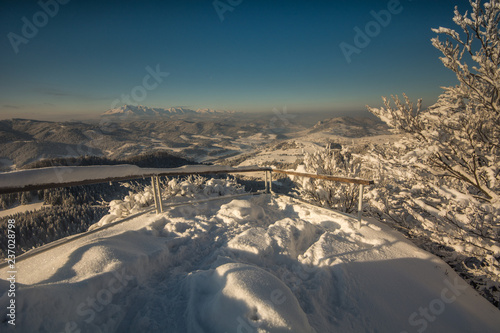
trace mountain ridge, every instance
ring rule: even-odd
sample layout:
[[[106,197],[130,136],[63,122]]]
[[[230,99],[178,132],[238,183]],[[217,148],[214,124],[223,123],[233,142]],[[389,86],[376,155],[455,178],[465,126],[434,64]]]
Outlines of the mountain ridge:
[[[129,116],[138,117],[160,117],[177,115],[200,114],[231,114],[235,111],[218,110],[207,108],[201,108],[194,110],[187,108],[181,107],[159,108],[150,107],[141,105],[135,105],[125,104],[125,105],[115,108],[110,109],[103,113],[101,117]]]

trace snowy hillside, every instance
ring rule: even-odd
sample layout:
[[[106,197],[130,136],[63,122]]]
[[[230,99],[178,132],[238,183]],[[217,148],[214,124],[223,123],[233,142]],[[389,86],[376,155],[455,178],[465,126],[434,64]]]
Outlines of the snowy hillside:
[[[330,132],[339,136],[350,138],[355,138],[378,135],[390,134],[387,125],[381,121],[368,118],[358,117],[360,118],[344,117],[336,117],[338,118],[325,119],[320,121],[309,130],[310,133],[325,132]]]
[[[299,145],[303,142],[305,151],[324,147],[326,142],[334,142],[342,145],[365,144],[387,141],[388,135],[381,125],[370,119],[342,117],[325,119],[326,114],[260,114],[242,113],[234,114],[220,110],[204,109],[192,110],[184,108],[156,108],[127,105],[107,111],[99,121],[86,123],[82,122],[52,122],[17,119],[0,121],[0,171],[8,171],[18,169],[44,159],[74,157],[85,155],[98,156],[120,160],[141,154],[157,152],[168,152],[198,162],[238,165],[246,159],[251,159],[250,164],[273,162],[289,162],[292,155],[300,158],[303,149],[294,150],[279,148],[281,156],[272,156],[264,150],[274,150],[274,145],[288,145],[296,141]],[[321,122],[310,128],[312,120],[323,119]]]
[[[366,222],[359,231],[355,227],[357,220],[339,213],[305,204],[284,196],[263,195],[173,208],[158,216],[150,213],[29,258],[17,264],[16,331],[23,332],[418,332],[499,332],[500,312],[457,276],[453,270],[438,258],[414,246],[399,233],[374,221]],[[0,305],[5,308],[9,299],[6,292],[0,298]],[[7,290],[8,282],[1,279],[2,290]],[[5,321],[0,324],[2,332],[8,325]],[[1,277],[7,276],[7,269],[1,269]]]
[[[169,174],[173,175],[186,174],[228,172],[253,170],[256,167],[245,167],[235,168],[227,166],[199,165],[186,165],[176,168],[142,168],[135,165],[103,165],[81,166],[49,167],[0,173],[0,182],[4,191],[13,188],[21,188],[38,185],[55,184],[64,184],[89,180],[131,177],[140,178],[148,175],[163,174]]]

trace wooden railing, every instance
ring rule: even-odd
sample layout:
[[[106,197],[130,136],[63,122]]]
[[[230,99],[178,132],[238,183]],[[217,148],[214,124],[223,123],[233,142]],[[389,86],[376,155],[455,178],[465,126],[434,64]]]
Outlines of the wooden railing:
[[[33,250],[18,257],[16,261],[20,261],[53,248],[116,225],[156,209],[157,214],[163,212],[163,205],[159,177],[178,176],[184,176],[196,174],[222,174],[256,172],[265,172],[265,191],[232,195],[180,203],[171,204],[166,207],[192,204],[247,195],[266,193],[272,193],[273,172],[292,176],[305,177],[360,185],[358,211],[358,227],[361,227],[363,192],[364,185],[372,185],[374,181],[355,178],[347,178],[325,175],[320,175],[253,166],[236,168],[220,166],[201,166],[200,168],[146,169],[135,170],[136,174],[116,177],[107,177],[88,179],[74,179],[65,181],[60,175],[66,172],[74,172],[83,167],[62,167],[44,168],[43,172],[52,171],[59,174],[56,182],[53,177],[47,177],[46,181],[29,184],[27,180],[13,186],[10,177],[14,176],[16,180],[22,175],[31,176],[38,169],[16,171],[9,173],[0,173],[0,194],[41,190],[53,188],[95,184],[138,179],[151,178],[151,184],[153,188],[155,203],[155,207],[147,209],[141,212],[104,226],[100,228],[64,238],[45,245],[38,249]],[[0,263],[0,268],[5,267],[7,262]]]
[[[374,185],[374,181],[370,180],[355,178],[341,177],[328,175],[304,173],[292,171],[273,169],[272,172],[276,173],[285,174],[291,176],[295,176],[311,178],[337,182],[356,184],[360,185],[359,189],[358,206],[358,228],[361,228],[362,217],[363,205],[363,198],[364,186]],[[271,179],[272,175],[271,173]],[[271,182],[272,183],[272,178]]]
[[[290,175],[295,176],[305,177],[332,181],[339,182],[356,184],[365,185],[373,185],[375,181],[356,178],[351,178],[334,176],[328,175],[304,173],[292,171],[273,169],[272,172]]]
[[[270,172],[272,168],[252,166],[236,168],[221,166],[201,166],[197,165],[196,167],[200,167],[199,170],[177,168],[167,169],[155,169],[151,168],[143,169],[144,173],[128,175],[116,177],[96,177],[91,179],[65,180],[61,177],[56,181],[51,181],[39,182],[36,184],[28,184],[16,186],[4,186],[1,181],[5,176],[9,176],[18,173],[36,173],[39,169],[22,170],[0,174],[0,194],[4,194],[20,192],[41,190],[46,189],[96,184],[102,183],[140,179],[148,178],[156,176],[181,176],[197,174],[199,175],[204,174],[240,173],[261,171]],[[42,168],[46,171],[53,171],[54,174],[69,174],[87,167],[69,167],[62,166],[58,167]],[[102,166],[105,167],[114,167],[112,166]]]
[[[38,169],[16,171],[7,173],[0,173],[0,194],[22,192],[74,186],[95,184],[138,179],[143,179],[151,177],[151,181],[154,191],[155,207],[146,209],[140,212],[103,226],[99,228],[63,238],[47,244],[16,257],[17,262],[24,260],[30,257],[81,238],[114,226],[154,210],[158,213],[163,212],[163,203],[161,199],[161,189],[159,185],[159,176],[183,176],[197,174],[223,174],[257,172],[265,172],[267,180],[269,178],[269,183],[266,182],[266,192],[261,191],[216,197],[200,200],[170,204],[166,207],[173,207],[185,205],[191,205],[216,200],[232,198],[265,193],[269,193],[271,188],[270,183],[271,179],[268,175],[272,169],[265,167],[244,167],[236,168],[221,166],[203,166],[189,167],[186,169],[181,168],[163,169],[139,169],[138,171],[144,170],[144,173],[115,177],[96,177],[92,179],[75,179],[68,181],[59,176],[68,172],[78,172],[79,168],[86,168],[84,167],[62,167],[43,168],[45,172],[58,174],[58,177],[47,177],[46,181],[38,182],[35,184],[29,184],[25,181],[17,186],[11,186],[14,180],[18,180],[20,175],[32,176]],[[8,261],[0,262],[0,268],[7,267]]]
[[[154,191],[155,207],[133,215],[91,231],[61,239],[22,255],[16,259],[19,261],[52,248],[62,245],[88,235],[124,222],[134,217],[136,217],[156,209],[157,214],[163,212],[163,204],[161,198],[161,189],[159,185],[159,177],[164,176],[181,176],[197,174],[222,174],[256,172],[265,172],[265,190],[251,193],[240,194],[174,204],[168,205],[168,207],[173,207],[181,205],[191,204],[247,195],[266,193],[272,193],[272,173],[287,174],[285,175],[304,177],[340,182],[356,184],[360,185],[360,189],[358,209],[358,227],[361,227],[363,192],[364,186],[374,184],[372,180],[368,180],[353,178],[348,178],[326,175],[321,175],[274,169],[267,167],[256,167],[258,166],[236,168],[219,166],[204,166],[197,170],[192,168],[183,170],[182,168],[164,169],[144,169],[144,174],[138,174],[116,177],[110,177],[87,179],[82,179],[67,181],[58,176],[59,181],[55,182],[49,177],[46,182],[39,182],[36,184],[21,184],[18,186],[6,186],[0,182],[0,194],[12,193],[47,189],[82,185],[86,185],[147,178],[151,177],[151,183]],[[0,181],[3,180],[6,184],[9,176],[19,176],[20,172],[36,173],[36,169],[0,174]],[[62,172],[71,170],[76,171],[75,167],[54,167],[54,172]],[[5,267],[7,262],[0,263],[0,268]],[[45,168],[46,171],[52,168]]]
[[[360,185],[359,193],[358,214],[359,225],[361,226],[363,193],[365,187],[375,183],[371,180],[305,173],[254,166],[244,167],[210,166],[203,166],[198,165],[178,168],[166,169],[155,169],[149,168],[134,170],[133,174],[129,174],[121,176],[96,177],[91,179],[74,177],[63,177],[59,175],[77,173],[88,167],[56,167],[40,169],[22,170],[9,173],[0,174],[0,194],[14,193],[19,192],[41,190],[46,189],[103,183],[138,179],[151,178],[151,183],[154,195],[156,212],[160,214],[163,210],[161,190],[159,183],[159,177],[166,176],[183,176],[196,174],[200,175],[205,174],[223,174],[257,172],[265,172],[265,193],[271,193],[273,173],[285,174],[291,176],[305,177],[330,181],[356,184]],[[47,177],[47,180],[33,184],[28,183],[4,186],[1,182],[8,183],[9,178],[17,176],[16,180],[25,175],[29,180],[29,176],[42,171],[46,173],[50,172],[58,175],[57,180],[53,177]],[[113,166],[101,166],[115,170],[120,171],[121,165],[114,169]],[[98,172],[98,166],[94,166]]]

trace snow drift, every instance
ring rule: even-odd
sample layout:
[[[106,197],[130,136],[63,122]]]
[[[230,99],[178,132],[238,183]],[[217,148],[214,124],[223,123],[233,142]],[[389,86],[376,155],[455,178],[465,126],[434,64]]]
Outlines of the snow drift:
[[[17,320],[15,329],[19,332],[359,332],[497,332],[500,325],[499,311],[479,295],[438,258],[414,246],[400,234],[374,221],[356,230],[357,220],[333,211],[308,205],[284,196],[261,195],[256,197],[172,208],[159,216],[150,213],[29,258],[17,264],[18,291],[16,295]],[[5,292],[0,298],[0,306],[4,309],[9,299]],[[2,321],[1,330],[7,330],[9,325]],[[7,276],[7,269],[1,269],[1,277]],[[2,291],[8,282],[1,279]]]

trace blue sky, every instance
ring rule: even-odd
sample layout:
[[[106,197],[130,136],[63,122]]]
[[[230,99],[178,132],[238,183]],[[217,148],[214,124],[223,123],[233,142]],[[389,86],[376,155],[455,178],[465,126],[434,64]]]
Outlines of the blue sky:
[[[43,0],[39,1],[1,0],[0,5],[0,118],[76,119],[98,115],[115,105],[125,104],[127,97],[136,104],[158,107],[178,106],[272,113],[273,108],[284,108],[293,113],[320,111],[336,114],[363,111],[366,105],[381,106],[381,97],[406,92],[413,100],[422,97],[427,105],[434,103],[443,86],[455,85],[455,76],[440,63],[438,51],[432,47],[430,39],[436,35],[430,30],[440,26],[456,28],[452,21],[454,5],[458,5],[461,13],[470,8],[467,1],[399,0],[381,1],[296,1],[220,0],[216,10],[213,0],[169,1],[139,1]],[[370,11],[378,12],[396,7],[387,25],[372,31],[370,40],[351,55],[349,64],[340,46],[342,42],[355,46],[355,26],[363,30],[375,20]],[[39,3],[45,4],[54,13],[47,14]],[[35,26],[37,34],[25,27],[27,22]],[[155,80],[150,71],[160,71],[159,80]]]

